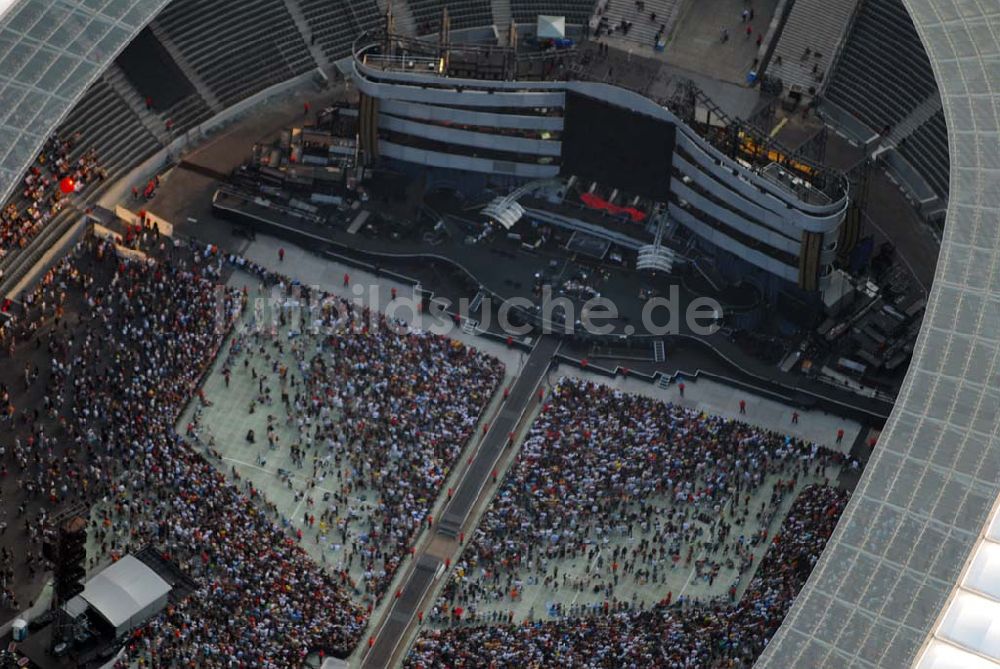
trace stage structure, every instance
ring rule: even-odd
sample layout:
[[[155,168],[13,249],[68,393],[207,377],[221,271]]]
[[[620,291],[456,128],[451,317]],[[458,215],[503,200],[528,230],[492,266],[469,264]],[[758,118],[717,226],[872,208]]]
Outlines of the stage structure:
[[[355,41],[351,75],[360,93],[358,137],[360,158],[365,165],[387,164],[403,170],[446,173],[451,181],[467,184],[467,190],[513,190],[534,180],[577,180],[580,198],[587,207],[592,202],[611,215],[629,218],[636,226],[650,226],[648,212],[661,209],[693,238],[702,252],[731,277],[754,276],[772,295],[791,288],[813,295],[827,287],[848,207],[848,183],[842,173],[822,169],[806,159],[779,150],[725,116],[695,92],[688,102],[689,112],[678,113],[640,93],[607,83],[574,79],[575,49],[521,38],[505,44],[450,44],[446,36],[424,41],[385,33],[365,33]],[[656,232],[656,225],[646,231],[647,238]]]

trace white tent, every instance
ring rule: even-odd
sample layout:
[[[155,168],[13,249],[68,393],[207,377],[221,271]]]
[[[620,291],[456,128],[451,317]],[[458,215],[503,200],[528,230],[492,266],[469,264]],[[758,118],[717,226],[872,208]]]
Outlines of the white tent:
[[[538,15],[537,20],[537,39],[564,39],[566,34],[565,25],[565,16],[554,16]]]
[[[171,587],[154,571],[134,556],[128,555],[99,573],[87,582],[80,596],[95,611],[115,628],[116,635],[120,635],[136,627],[165,607]]]

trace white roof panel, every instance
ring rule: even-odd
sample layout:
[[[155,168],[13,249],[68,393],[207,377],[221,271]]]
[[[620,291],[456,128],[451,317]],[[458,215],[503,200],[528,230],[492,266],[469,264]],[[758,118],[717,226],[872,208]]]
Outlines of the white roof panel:
[[[155,571],[133,556],[127,555],[104,570],[87,582],[80,596],[116,628],[122,625],[168,593],[171,588]]]

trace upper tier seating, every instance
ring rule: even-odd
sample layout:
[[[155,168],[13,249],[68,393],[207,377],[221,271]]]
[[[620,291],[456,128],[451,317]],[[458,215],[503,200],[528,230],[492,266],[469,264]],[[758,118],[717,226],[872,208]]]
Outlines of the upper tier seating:
[[[842,42],[852,15],[856,9],[859,0],[795,0],[777,43],[767,71],[769,75],[780,78],[786,87],[797,85],[806,91],[812,88],[819,88],[834,60],[837,49]]]
[[[824,93],[827,99],[855,117],[875,133],[885,135],[903,134],[903,139],[897,141],[900,152],[940,197],[947,198],[949,167],[946,128],[942,111],[925,118],[928,111],[941,108],[934,100],[938,94],[930,63],[910,18],[900,0],[862,0],[853,26]],[[910,133],[912,126],[918,123],[918,127]]]
[[[300,0],[303,15],[312,31],[310,39],[315,39],[329,59],[335,61],[350,55],[353,42],[362,32],[375,30],[382,25],[383,18],[377,4],[372,0]]]
[[[492,24],[492,12],[489,0],[409,0],[408,2],[418,34],[429,34],[438,32],[443,7],[448,7],[451,29],[458,29],[488,26]]]
[[[224,106],[230,106],[270,86],[317,67],[302,36],[282,0],[246,0],[242,2],[207,3],[200,0],[174,0],[153,23],[153,33],[161,32],[172,42],[199,77]]]
[[[943,112],[939,111],[911,134],[900,142],[899,149],[910,164],[920,172],[939,196],[947,197],[949,186],[950,163],[948,149],[946,124]]]
[[[876,132],[882,133],[898,123],[934,92],[936,87],[929,61],[911,20],[900,0],[863,0],[853,27],[825,92],[826,97],[848,111]]]

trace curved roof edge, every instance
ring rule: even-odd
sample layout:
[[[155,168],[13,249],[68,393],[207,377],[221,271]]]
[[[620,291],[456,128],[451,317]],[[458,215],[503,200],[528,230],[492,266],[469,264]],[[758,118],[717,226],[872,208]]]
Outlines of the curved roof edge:
[[[44,143],[88,88],[137,34],[168,4],[169,0],[130,0],[101,3],[98,10],[83,0],[0,0],[0,201],[5,201],[39,152]]]
[[[1000,13],[994,3],[977,0],[903,0],[928,54],[941,93],[949,140],[951,195],[937,269],[922,328],[907,377],[874,454],[843,517],[813,573],[756,666],[761,668],[810,667],[911,667],[949,602],[993,507],[1000,479],[1000,227],[1000,120]]]

